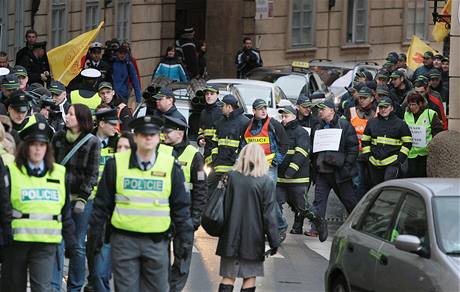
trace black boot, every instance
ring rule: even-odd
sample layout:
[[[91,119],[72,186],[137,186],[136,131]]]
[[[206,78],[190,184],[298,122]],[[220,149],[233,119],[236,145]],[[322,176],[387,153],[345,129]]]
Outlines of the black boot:
[[[306,210],[301,212],[302,213],[304,217],[308,218],[314,225],[318,233],[319,241],[323,242],[327,239],[328,235],[328,228],[327,221],[320,216],[314,213],[314,212],[310,210]]]
[[[294,221],[293,226],[290,232],[292,234],[302,234],[303,230],[302,231],[303,227],[304,217],[299,213],[297,213],[296,212]]]
[[[244,288],[243,290],[243,288],[239,291],[244,292],[254,292],[256,288],[257,287],[252,287],[250,288]]]
[[[233,290],[234,285],[233,287],[233,285],[221,284],[220,283],[218,292],[232,292]]]

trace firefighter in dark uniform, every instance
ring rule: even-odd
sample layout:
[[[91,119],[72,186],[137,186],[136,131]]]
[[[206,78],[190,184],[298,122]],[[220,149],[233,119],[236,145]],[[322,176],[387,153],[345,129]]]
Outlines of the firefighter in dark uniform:
[[[218,120],[222,118],[222,113],[221,108],[217,105],[219,92],[217,88],[212,86],[208,86],[204,91],[205,103],[205,107],[202,111],[200,115],[199,129],[198,136],[197,140],[200,147],[204,147],[203,157],[204,156],[206,165],[210,165],[212,161],[211,150],[215,147],[214,143],[212,139],[216,131],[216,124]]]
[[[70,103],[73,104],[77,104],[77,103],[86,105],[94,113],[96,108],[101,102],[101,98],[97,91],[98,81],[101,76],[101,72],[96,69],[90,68],[82,70],[80,74],[82,78],[80,84],[76,85],[77,88],[71,91],[70,92]]]
[[[101,179],[104,167],[108,159],[113,157],[115,152],[115,146],[118,135],[116,129],[119,123],[116,109],[112,109],[106,105],[100,105],[96,110],[95,116],[97,125],[94,134],[100,141],[100,148],[101,150],[99,164],[99,175],[98,182]],[[95,249],[94,242],[91,237],[92,233],[90,231],[88,235],[86,255],[87,256],[89,273],[88,278],[88,283],[94,287],[99,287],[93,283],[104,283],[105,287],[110,287],[110,261],[96,255],[101,251]],[[93,190],[88,200],[93,200],[97,192],[97,185]],[[106,268],[98,269],[96,271],[96,266]]]
[[[130,125],[134,130],[137,147],[136,151],[129,151],[116,153],[114,159],[109,159],[106,163],[103,174],[98,186],[91,222],[91,234],[96,246],[101,246],[103,242],[103,234],[100,229],[111,215],[111,235],[110,239],[115,290],[122,292],[145,291],[169,291],[169,272],[170,268],[169,247],[172,224],[177,239],[182,243],[176,252],[183,258],[187,258],[187,253],[193,243],[193,226],[190,213],[190,196],[185,187],[184,175],[180,165],[176,162],[174,157],[162,151],[158,151],[160,127],[162,123],[161,119],[151,116],[144,116],[131,121]]]
[[[306,195],[310,182],[310,161],[309,157],[310,147],[310,138],[308,132],[301,126],[296,118],[296,109],[290,105],[279,110],[279,112],[282,116],[282,121],[289,141],[287,154],[278,168],[278,177],[276,187],[277,200],[281,210],[283,204],[287,202],[295,214],[293,226],[290,233],[295,234],[302,234],[303,230],[304,217],[309,218],[318,230],[320,234],[319,240],[323,241],[327,239],[327,226],[326,221],[317,216],[306,200]]]
[[[316,117],[314,115],[312,110],[313,104],[309,98],[305,96],[300,96],[297,101],[297,118],[299,125],[303,127],[309,134],[311,140],[313,139],[314,133],[320,126],[320,120]]]
[[[208,191],[212,192],[217,185],[221,177],[226,173],[231,171],[241,149],[241,142],[249,120],[244,114],[244,109],[238,105],[238,101],[236,97],[228,93],[219,103],[222,108],[223,117],[218,122],[216,125],[216,132],[213,138],[214,147],[211,151],[212,155],[212,171],[208,178]]]
[[[201,215],[206,205],[207,195],[206,174],[204,170],[204,158],[197,148],[190,144],[186,136],[188,125],[179,119],[173,117],[165,116],[165,123],[163,129],[165,139],[164,143],[174,147],[175,153],[184,173],[186,185],[188,186],[191,196],[191,213],[194,230],[197,230],[200,225],[201,219]],[[180,250],[181,242],[174,237],[173,243],[174,251],[174,262],[171,268],[170,291],[182,291],[185,286],[188,277],[191,260],[193,245],[188,246],[189,250],[186,254],[187,258],[182,258],[182,254],[176,254],[176,250]]]
[[[5,188],[2,187],[1,208],[1,220],[4,244],[2,270],[2,291],[27,291],[28,273],[31,291],[51,291],[51,280],[56,251],[63,238],[66,245],[66,256],[75,256],[76,248],[75,227],[71,217],[69,188],[66,179],[66,171],[64,167],[53,162],[50,140],[54,133],[47,123],[38,122],[21,132],[21,137],[24,141],[19,147],[18,154],[14,163],[8,165],[7,175],[1,180],[5,182]]]
[[[406,161],[410,150],[412,146],[412,139],[411,132],[406,122],[397,117],[393,111],[392,100],[388,97],[382,97],[378,104],[379,111],[377,117],[369,120],[364,131],[362,138],[362,154],[365,155],[369,163],[370,178],[372,187],[384,181],[398,178],[402,176],[402,166]]]

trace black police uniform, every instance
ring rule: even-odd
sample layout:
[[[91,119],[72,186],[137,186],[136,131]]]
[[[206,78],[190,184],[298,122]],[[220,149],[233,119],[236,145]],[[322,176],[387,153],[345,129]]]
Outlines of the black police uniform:
[[[201,215],[206,205],[207,195],[206,174],[204,171],[204,159],[201,153],[197,151],[194,155],[190,167],[190,183],[189,181],[191,198],[191,213],[194,230],[197,230],[201,221]],[[183,244],[175,236],[173,241],[174,253],[174,262],[171,268],[170,286],[171,291],[182,291],[185,286],[188,277],[192,254],[193,245],[188,246],[189,250],[186,254],[186,258],[176,252],[181,250],[180,246]],[[187,147],[192,147],[185,136],[184,140],[178,144],[173,146],[174,149],[174,153],[185,171],[187,168],[187,164],[191,161],[182,161],[181,155],[183,154]],[[167,116],[165,116],[165,122],[164,129],[168,130],[169,129],[186,131],[188,127],[186,123],[178,119]],[[185,160],[189,159],[188,156]]]

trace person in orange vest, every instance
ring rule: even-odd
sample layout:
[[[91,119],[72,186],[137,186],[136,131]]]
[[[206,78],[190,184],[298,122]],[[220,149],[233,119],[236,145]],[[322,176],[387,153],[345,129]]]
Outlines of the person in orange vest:
[[[267,111],[268,106],[265,100],[261,99],[256,99],[253,103],[253,117],[249,122],[244,134],[242,141],[242,147],[249,143],[254,142],[260,145],[263,149],[270,167],[268,174],[276,185],[277,179],[278,165],[281,164],[288,149],[289,141],[285,130],[281,123],[274,119],[268,116]],[[280,209],[276,208],[278,219],[280,235],[282,241],[285,239],[288,226],[287,222],[283,217]]]
[[[362,149],[361,140],[364,133],[364,130],[367,124],[368,120],[376,116],[377,114],[377,109],[374,98],[371,91],[368,87],[364,87],[359,90],[358,95],[358,106],[352,107],[349,108],[349,112],[347,118],[355,129],[358,138],[359,146],[359,153],[362,154]],[[353,177],[352,181],[359,199],[366,193],[369,188],[367,183],[368,172],[366,167],[367,163],[363,155],[359,155],[357,160],[358,168],[358,175]]]

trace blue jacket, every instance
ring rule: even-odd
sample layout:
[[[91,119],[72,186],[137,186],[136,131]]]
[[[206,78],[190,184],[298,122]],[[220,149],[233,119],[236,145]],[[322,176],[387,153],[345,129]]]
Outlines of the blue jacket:
[[[128,79],[130,81],[134,89],[136,98],[136,102],[140,103],[141,99],[141,90],[139,80],[134,66],[131,62],[126,60],[122,61],[115,57],[113,65],[113,69],[112,76],[114,89],[117,95],[126,100],[130,97],[130,91]]]
[[[153,77],[165,77],[172,80],[181,82],[185,82],[189,81],[184,70],[182,66],[177,60],[176,58],[165,58],[160,61],[160,62],[157,68],[154,73]]]

